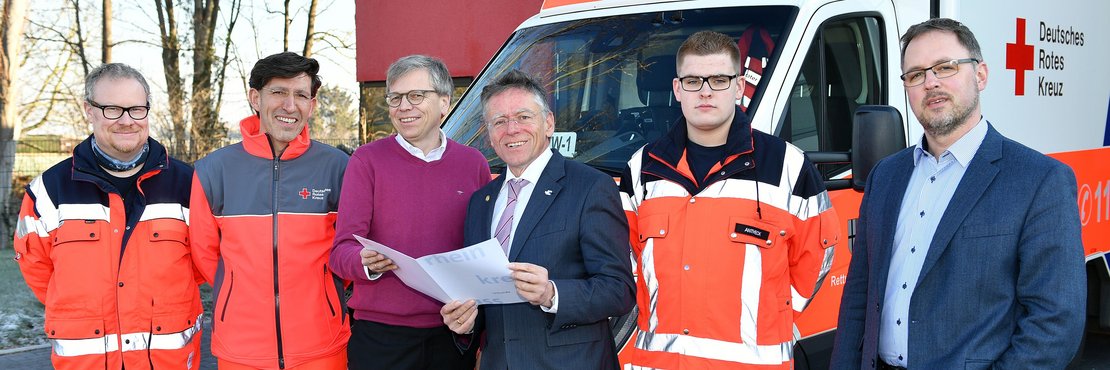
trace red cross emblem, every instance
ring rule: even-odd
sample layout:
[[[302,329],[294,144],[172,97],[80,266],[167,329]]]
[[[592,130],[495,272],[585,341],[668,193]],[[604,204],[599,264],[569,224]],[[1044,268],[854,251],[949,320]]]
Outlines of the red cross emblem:
[[[1016,39],[1015,43],[1006,43],[1006,69],[1011,69],[1015,71],[1015,95],[1020,96],[1024,96],[1025,78],[1025,72],[1034,69],[1034,46],[1025,44],[1026,19],[1022,18],[1016,18]]]
[[[302,198],[303,199],[308,199],[310,193],[309,193],[307,188],[302,188],[302,190],[298,193]]]

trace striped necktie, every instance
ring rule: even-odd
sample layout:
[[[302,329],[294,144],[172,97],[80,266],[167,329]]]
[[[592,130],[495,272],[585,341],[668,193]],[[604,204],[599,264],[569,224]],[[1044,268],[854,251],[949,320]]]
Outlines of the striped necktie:
[[[509,236],[512,229],[513,217],[520,189],[527,185],[528,181],[524,179],[514,179],[508,181],[509,189],[507,201],[499,221],[494,235],[501,245],[507,256],[509,249]]]

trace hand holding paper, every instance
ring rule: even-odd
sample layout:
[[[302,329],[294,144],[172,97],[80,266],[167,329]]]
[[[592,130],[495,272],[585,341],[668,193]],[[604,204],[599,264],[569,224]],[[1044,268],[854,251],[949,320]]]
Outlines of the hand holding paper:
[[[360,252],[361,261],[363,266],[367,267],[371,271],[378,274],[397,269],[397,267],[392,261],[384,255],[365,246]]]
[[[478,304],[498,304],[517,303],[526,301],[519,294],[510,273],[508,260],[496,239],[492,239],[458,250],[430,255],[415,259],[400,252],[379,243],[355,235],[356,239],[367,249],[378,253],[395,264],[394,272],[406,285],[442,302],[463,301],[471,298]]]

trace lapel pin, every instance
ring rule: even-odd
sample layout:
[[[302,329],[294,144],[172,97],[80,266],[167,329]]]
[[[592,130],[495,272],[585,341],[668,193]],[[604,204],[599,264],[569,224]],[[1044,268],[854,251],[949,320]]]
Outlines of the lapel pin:
[[[548,196],[552,195],[552,190],[548,189],[550,190],[546,190],[545,189],[544,194]]]
[[[487,203],[490,199],[490,196],[488,195],[485,196],[485,200]]]

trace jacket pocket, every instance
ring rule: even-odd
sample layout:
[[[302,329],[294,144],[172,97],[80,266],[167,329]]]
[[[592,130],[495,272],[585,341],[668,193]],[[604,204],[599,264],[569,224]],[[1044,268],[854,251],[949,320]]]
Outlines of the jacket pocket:
[[[144,280],[152,283],[146,287],[157,303],[191,301],[196,294],[196,281],[192,262],[189,250],[189,239],[187,226],[183,221],[175,219],[153,219],[144,222],[147,227],[144,234],[147,245],[135,249],[141,255],[140,268],[143,272]],[[138,239],[137,235],[131,237]]]
[[[639,242],[644,243],[651,238],[664,238],[670,233],[669,215],[665,213],[659,213],[655,214],[642,214],[638,217],[637,222],[639,233]]]
[[[62,319],[49,317],[45,319],[44,330],[48,339],[85,339],[102,337],[106,335],[102,318],[74,319]]]
[[[605,339],[611,340],[611,336],[607,335],[608,321],[598,323],[575,325],[566,325],[552,332],[548,332],[547,337],[547,342],[548,346],[559,346],[586,343],[598,341]]]
[[[988,370],[992,368],[992,361],[990,360],[969,359],[965,361],[965,365],[964,370]]]
[[[231,299],[234,287],[235,279],[233,270],[228,270],[229,276],[227,286],[227,292],[222,299],[217,302],[223,303],[222,304],[219,311],[219,319],[221,322],[225,320],[227,309]]]
[[[83,318],[100,315],[102,309],[101,296],[108,293],[115,285],[115,272],[111,270],[110,238],[104,234],[106,222],[98,220],[65,220],[54,233],[52,240],[54,244],[50,251],[50,258],[53,263],[53,272],[48,285],[46,295],[46,305],[49,316],[60,319]]]

